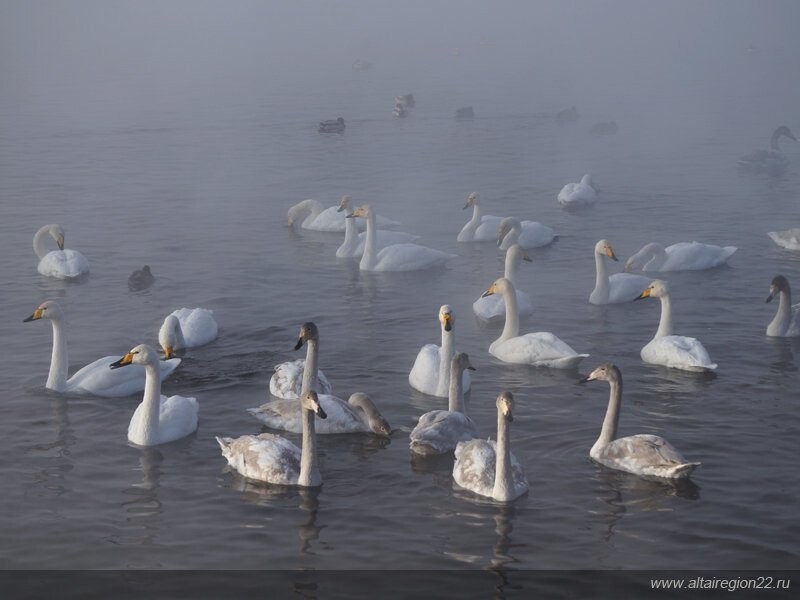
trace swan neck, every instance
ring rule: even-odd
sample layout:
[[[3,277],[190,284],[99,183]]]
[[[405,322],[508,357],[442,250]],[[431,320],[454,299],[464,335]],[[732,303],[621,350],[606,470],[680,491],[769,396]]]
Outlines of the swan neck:
[[[321,485],[322,480],[317,463],[317,452],[315,428],[315,415],[313,411],[302,408],[302,442],[300,468],[300,472],[298,481],[298,485],[309,487]]]
[[[345,218],[345,236],[344,241],[339,250],[349,249],[357,244],[358,233],[356,224],[354,218]]]
[[[157,362],[144,364],[145,374],[145,385],[143,397],[141,418],[137,424],[139,431],[131,432],[130,439],[141,445],[149,445],[157,443],[159,423],[161,388],[161,380],[160,366]]]
[[[306,342],[307,346],[307,351],[304,365],[303,376],[301,384],[301,397],[310,391],[317,391],[318,350],[318,339],[310,339]]]
[[[666,250],[659,244],[653,243],[648,248],[645,254],[645,258],[649,256],[651,258],[642,267],[642,271],[657,271],[663,265],[667,258]]]
[[[450,381],[451,365],[452,360],[455,353],[453,331],[452,327],[449,332],[442,326],[441,348],[439,354],[439,377],[437,383],[437,396],[445,396],[448,390],[448,385]]]
[[[291,207],[288,212],[289,225],[293,224],[301,219],[304,221],[309,218],[313,219],[321,212],[322,206],[315,199],[306,199]]]
[[[668,294],[660,297],[661,305],[661,315],[658,329],[654,337],[657,338],[672,335],[672,315],[671,300]]]
[[[66,334],[63,322],[59,319],[52,319],[53,344],[50,368],[46,384],[46,388],[61,392],[66,391],[67,385],[68,361],[68,354],[66,338]]]
[[[448,410],[451,412],[460,412],[466,414],[463,390],[463,369],[457,363],[453,363],[450,368],[449,396],[448,397]]]
[[[36,254],[39,259],[42,259],[49,252],[45,246],[45,237],[49,236],[49,226],[43,226],[38,230],[34,236],[33,241],[33,247]]]
[[[497,439],[496,452],[495,479],[493,493],[493,498],[500,500],[505,500],[511,497],[513,489],[513,482],[511,470],[511,458],[508,421],[499,409],[498,411],[497,420]]]
[[[504,287],[502,294],[505,305],[506,313],[505,323],[503,331],[498,341],[504,341],[519,336],[519,315],[516,291],[512,284]]]
[[[781,133],[779,129],[777,129],[772,133],[770,144],[770,148],[775,151],[779,151],[779,140],[781,136]]]
[[[600,435],[592,450],[603,448],[616,439],[618,424],[622,392],[622,380],[609,380],[610,387],[609,402]]]
[[[360,269],[369,270],[373,268],[377,260],[376,235],[376,220],[375,215],[370,209],[366,216],[366,238],[364,250],[360,265]]]
[[[779,304],[775,316],[768,326],[767,333],[770,335],[784,335],[790,326],[792,317],[791,310],[791,297],[790,292],[783,290],[779,292]]]
[[[518,269],[519,261],[510,249],[506,251],[504,271],[504,277],[516,285],[516,277]]]
[[[604,257],[595,251],[596,277],[596,281],[594,290],[592,293],[592,297],[597,299],[595,300],[599,302],[606,302],[609,296],[609,279],[606,270]]]

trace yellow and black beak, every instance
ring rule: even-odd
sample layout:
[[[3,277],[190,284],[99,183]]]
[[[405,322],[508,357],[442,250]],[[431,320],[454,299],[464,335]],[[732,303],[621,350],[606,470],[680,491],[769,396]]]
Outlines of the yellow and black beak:
[[[58,249],[63,251],[65,239],[63,235],[59,235],[56,241],[57,241]]]
[[[637,298],[636,296],[635,300],[638,300],[650,297],[651,293],[651,288],[646,288]]]
[[[481,297],[487,297],[495,294],[495,288],[493,284],[487,291],[483,293]]]
[[[173,358],[174,354],[174,348],[171,346],[166,346],[164,347],[163,348],[164,356],[164,360],[167,360]]]
[[[132,364],[133,354],[131,353],[126,353],[122,358],[115,362],[109,365],[111,370],[115,369]]]
[[[41,308],[37,308],[32,315],[24,319],[23,322],[30,322],[32,321],[41,319],[43,310]]]
[[[442,315],[442,321],[444,328],[444,330],[448,332],[452,330],[452,326],[453,318],[451,314],[447,313],[446,313]]]
[[[606,246],[605,249],[605,254],[610,258],[615,261],[619,260],[615,254],[611,246]]]

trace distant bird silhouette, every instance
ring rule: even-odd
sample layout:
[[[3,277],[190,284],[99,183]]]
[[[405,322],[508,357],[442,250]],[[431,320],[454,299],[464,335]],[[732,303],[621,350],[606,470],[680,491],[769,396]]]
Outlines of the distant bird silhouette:
[[[323,121],[319,123],[318,131],[321,133],[333,133],[331,132],[340,133],[345,130],[345,120],[341,117],[336,118],[338,119],[333,120],[329,120]]]
[[[136,270],[128,277],[128,288],[132,291],[140,291],[149,288],[153,283],[155,279],[148,264],[141,269]]]
[[[456,110],[455,115],[456,119],[470,119],[474,117],[474,112],[472,106],[466,106]]]
[[[579,118],[579,114],[575,106],[570,107],[562,110],[557,113],[556,119],[558,123],[564,123],[577,121]]]

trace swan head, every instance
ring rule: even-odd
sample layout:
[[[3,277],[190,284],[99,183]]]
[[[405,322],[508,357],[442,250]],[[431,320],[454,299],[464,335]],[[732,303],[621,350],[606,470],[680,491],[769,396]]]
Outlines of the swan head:
[[[368,218],[371,213],[371,209],[369,205],[365,204],[355,208],[351,213],[347,215],[347,218],[354,218],[359,217],[364,218]]]
[[[337,208],[337,212],[349,211],[351,208],[351,199],[349,195],[343,195]]]
[[[327,418],[327,415],[320,405],[317,393],[312,390],[303,395],[300,400],[301,408],[311,411],[318,417],[322,419]]]
[[[604,255],[610,258],[615,261],[619,261],[610,243],[607,240],[603,239],[598,241],[595,247],[595,254]]]
[[[181,329],[180,321],[176,316],[171,314],[165,318],[164,322],[159,332],[159,344],[162,348],[164,354],[164,358],[168,359],[172,358],[174,354],[174,350],[178,340],[178,333]]]
[[[375,434],[385,436],[390,436],[391,432],[391,428],[389,424],[377,409],[369,396],[362,392],[357,392],[352,394],[348,400],[348,404],[362,411],[366,417],[370,430]]]
[[[669,288],[666,281],[657,279],[652,281],[648,286],[635,300],[638,300],[650,297],[658,298],[667,297],[669,294]]]
[[[651,258],[651,257],[656,255],[659,248],[659,244],[653,242],[645,245],[635,254],[628,258],[624,266],[624,272],[629,272],[640,268],[648,262]]]
[[[65,233],[63,229],[60,225],[56,224],[51,224],[47,226],[47,231],[50,236],[55,240],[58,246],[59,250],[63,250],[65,241]]]
[[[499,226],[498,233],[498,239],[497,243],[499,247],[502,243],[504,238],[510,233],[516,229],[518,230],[521,229],[521,224],[519,220],[514,217],[505,217],[501,222]]]
[[[159,360],[158,352],[152,347],[146,344],[140,344],[132,349],[117,361],[108,365],[112,370],[133,364],[143,365],[148,364],[157,364]]]
[[[450,306],[445,304],[440,307],[439,314],[439,320],[445,332],[446,331],[451,331],[453,327],[455,318],[453,310]]]
[[[526,250],[518,244],[514,244],[508,248],[507,253],[514,261],[522,260],[528,262],[533,262]]]
[[[299,334],[299,338],[294,348],[295,351],[301,348],[303,344],[309,341],[318,341],[318,329],[314,322],[306,322],[301,327]]]
[[[507,278],[501,277],[494,281],[488,289],[482,294],[482,298],[496,294],[500,294],[504,293],[507,289],[513,289],[513,284]]]
[[[461,352],[457,352],[453,357],[452,362],[452,366],[455,366],[461,373],[465,370],[469,370],[476,371],[475,367],[471,363],[468,354]]]
[[[47,319],[60,321],[63,317],[63,312],[59,304],[54,301],[46,301],[38,306],[34,312],[28,317],[23,320],[23,322],[29,322],[42,319]]]
[[[477,192],[472,192],[468,195],[466,203],[463,208],[463,210],[473,207],[477,203],[479,195]]]
[[[503,391],[497,396],[496,403],[499,415],[501,413],[508,422],[513,422],[513,410],[514,402],[512,393],[508,391]]]
[[[766,300],[766,304],[772,301],[775,296],[783,292],[790,293],[790,288],[789,283],[785,276],[779,275],[774,277],[770,285],[769,291],[769,295]]]
[[[621,372],[614,364],[609,362],[602,365],[596,368],[587,376],[581,379],[579,383],[584,383],[595,380],[616,381],[621,381]]]
[[[788,127],[783,125],[777,128],[773,134],[773,137],[776,138],[783,136],[788,138],[794,141],[797,141],[797,139]]]

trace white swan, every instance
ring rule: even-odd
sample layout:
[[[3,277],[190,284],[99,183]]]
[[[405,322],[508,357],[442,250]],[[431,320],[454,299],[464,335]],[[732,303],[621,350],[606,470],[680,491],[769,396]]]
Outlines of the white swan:
[[[767,304],[774,299],[775,295],[779,295],[779,305],[775,316],[768,326],[765,335],[773,337],[793,337],[800,336],[800,304],[791,305],[791,289],[788,281],[783,275],[777,275],[771,282],[769,295],[766,300]]]
[[[486,296],[482,295],[473,304],[473,311],[478,318],[486,322],[492,322],[501,320],[505,318],[505,303],[502,297],[498,295]],[[516,285],[518,267],[521,261],[531,262],[531,257],[516,243],[506,251],[504,271],[504,277]],[[520,317],[532,314],[533,308],[530,296],[524,291],[516,289],[518,312]]]
[[[336,258],[360,258],[363,254],[366,241],[366,232],[358,233],[357,220],[345,218],[345,239],[336,252]],[[376,243],[378,249],[394,244],[405,243],[419,239],[419,236],[404,232],[379,229],[376,233]],[[350,197],[346,195],[341,199],[337,212],[346,211],[349,215],[352,211]]]
[[[275,366],[273,375],[270,380],[270,394],[278,398],[296,400],[301,396],[302,386],[305,379],[306,359],[297,359],[293,361],[285,362]],[[311,322],[306,322],[301,327],[298,341],[294,347],[295,351],[299,350],[304,343],[308,342],[307,353],[314,352],[314,363],[317,364],[317,356],[319,340],[318,330],[315,324]],[[317,368],[316,376],[312,381],[312,389],[318,393],[328,395],[332,394],[332,387],[323,372]]]
[[[555,368],[573,368],[589,354],[578,354],[567,344],[550,332],[538,332],[519,335],[519,316],[517,308],[516,291],[513,284],[508,279],[499,278],[490,286],[485,295],[501,294],[505,302],[506,312],[505,325],[501,336],[490,345],[489,353],[505,362]]]
[[[511,452],[510,445],[509,423],[513,420],[513,396],[509,391],[503,391],[497,398],[497,441],[478,439],[458,443],[455,450],[456,459],[453,470],[453,478],[457,485],[476,494],[502,502],[511,501],[528,492],[529,484],[517,459]]]
[[[320,486],[322,481],[317,462],[317,448],[315,428],[315,416],[325,419],[327,415],[320,405],[315,391],[303,392],[299,402],[302,413],[302,442],[300,448],[279,435],[264,433],[257,435],[245,435],[234,439],[227,437],[216,437],[222,453],[231,467],[244,477],[251,479],[279,485],[310,487]]]
[[[648,285],[651,280],[644,276],[627,273],[617,273],[610,276],[606,273],[605,256],[618,261],[613,249],[607,240],[599,240],[595,246],[594,252],[596,267],[596,285],[589,298],[590,303],[598,305],[634,301],[640,294],[642,289]]]
[[[572,182],[565,185],[558,194],[557,199],[558,203],[564,208],[572,208],[587,207],[592,205],[596,202],[597,196],[596,189],[592,186],[591,175],[586,173],[582,178],[580,182]]]
[[[361,391],[351,395],[347,402],[335,396],[318,394],[318,401],[327,416],[324,420],[316,420],[315,425],[316,434],[371,433],[388,437],[391,433],[391,428],[369,396]],[[297,433],[302,432],[302,420],[300,406],[297,400],[277,399],[268,402],[257,408],[248,409],[248,412],[261,422],[271,428]]]
[[[450,369],[450,378],[448,410],[438,410],[430,411],[420,416],[417,424],[410,434],[410,449],[416,453],[425,455],[446,453],[454,450],[458,442],[465,441],[478,437],[477,429],[472,421],[465,413],[465,406],[462,381],[466,369],[475,370],[470,363],[468,355],[464,353],[456,353],[452,359]]]
[[[172,358],[175,350],[202,346],[216,339],[218,334],[218,326],[212,310],[201,308],[182,308],[174,311],[166,317],[159,331],[158,338],[166,359]]]
[[[768,232],[769,237],[778,245],[790,250],[800,250],[800,228],[793,228],[784,231]]]
[[[600,435],[590,451],[591,458],[601,464],[613,469],[619,470],[646,477],[655,477],[676,479],[688,477],[700,463],[690,463],[667,441],[659,436],[647,434],[641,434],[620,438],[616,438],[622,393],[622,377],[618,368],[610,362],[593,370],[581,383],[596,380],[604,380],[609,382],[610,388],[609,402]]]
[[[53,345],[51,363],[46,387],[57,392],[82,392],[107,397],[119,397],[131,395],[144,389],[146,380],[145,369],[139,364],[123,371],[113,371],[108,368],[109,364],[118,360],[121,356],[105,356],[85,366],[68,379],[68,357],[66,335],[64,328],[64,315],[62,309],[56,302],[48,301],[40,305],[24,322],[46,319],[51,321],[53,332]],[[177,358],[160,362],[162,380],[168,377],[182,361]]]
[[[375,214],[367,204],[355,209],[347,218],[361,217],[367,220],[366,240],[364,252],[360,262],[360,269],[364,271],[373,271],[394,272],[419,270],[443,266],[456,255],[443,252],[415,244],[407,243],[397,244],[388,246],[378,251],[377,242]]]
[[[498,238],[497,243],[501,250],[506,250],[512,245],[517,244],[526,249],[546,246],[552,243],[557,237],[553,229],[538,222],[530,221],[521,221],[514,217],[506,217],[500,223],[498,227]]]
[[[306,199],[292,206],[288,211],[288,227],[293,227],[296,222],[300,221],[300,227],[304,229],[328,232],[345,232],[345,216],[338,211],[339,205],[326,208],[318,201],[313,199]],[[399,223],[383,217],[377,216],[376,221],[381,227],[390,227],[399,225]],[[359,225],[359,230],[364,228]]]
[[[738,248],[731,246],[722,247],[715,245],[696,242],[679,242],[665,248],[657,243],[649,243],[644,246],[627,260],[624,268],[625,272],[640,270],[644,272],[663,271],[703,270],[717,267],[726,263],[728,259]]]
[[[39,259],[38,272],[43,275],[58,279],[73,279],[81,276],[89,272],[89,264],[84,255],[77,251],[69,249],[64,249],[65,234],[63,228],[57,224],[51,224],[41,227],[35,234],[33,240],[33,247],[36,254]],[[53,237],[58,246],[58,250],[48,251],[45,246],[44,241],[47,236]]]
[[[449,305],[442,305],[439,310],[438,317],[441,327],[441,347],[434,344],[426,344],[419,351],[408,377],[409,384],[420,392],[439,397],[447,397],[450,384],[450,367],[452,359],[455,354],[454,332],[455,316],[453,311]],[[470,390],[471,380],[468,372],[463,372],[463,387],[465,392]]]
[[[769,150],[760,149],[752,152],[740,158],[738,163],[740,168],[745,170],[766,172],[773,173],[779,173],[783,171],[788,167],[789,161],[780,149],[778,140],[782,137],[786,137],[791,140],[797,141],[797,139],[787,126],[779,126],[773,133],[771,137],[770,146]]]
[[[128,440],[137,445],[150,446],[166,443],[185,437],[197,429],[199,407],[195,398],[176,395],[169,397],[161,395],[161,362],[155,349],[148,345],[142,344],[132,349],[120,359],[108,365],[111,370],[130,365],[140,365],[144,368],[146,379],[143,400],[136,409],[131,419],[128,430]]]
[[[473,208],[472,218],[464,225],[457,237],[457,242],[472,242],[493,241],[497,238],[497,233],[502,217],[487,215],[482,215],[481,207],[478,202],[478,192],[473,192],[468,195],[467,201],[463,209]]]
[[[705,348],[697,339],[683,336],[672,335],[672,312],[668,284],[662,280],[653,280],[636,300],[651,297],[659,298],[661,302],[661,315],[658,329],[653,339],[642,348],[640,355],[644,362],[690,371],[698,372],[714,370],[719,366],[712,362]]]

